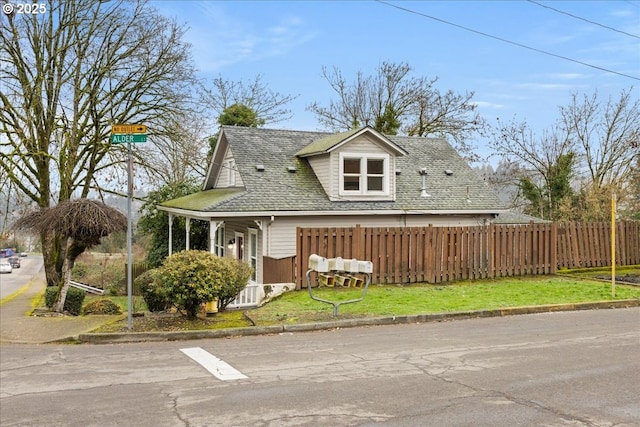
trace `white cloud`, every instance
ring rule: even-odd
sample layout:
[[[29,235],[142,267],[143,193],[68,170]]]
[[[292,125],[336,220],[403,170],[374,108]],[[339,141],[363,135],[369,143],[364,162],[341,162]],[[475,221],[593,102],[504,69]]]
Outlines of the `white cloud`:
[[[583,79],[589,77],[584,74],[578,73],[549,73],[542,76],[544,78],[562,80],[574,80]]]
[[[532,82],[530,83],[524,83],[517,85],[520,88],[526,89],[541,90],[569,90],[573,87],[572,85],[557,83],[536,83]]]
[[[475,101],[471,103],[481,108],[492,109],[497,110],[502,109],[506,106],[503,104],[494,103],[486,101]]]
[[[212,2],[197,3],[198,8],[182,18],[188,20],[190,28],[186,35],[188,41],[192,44],[195,61],[202,72],[218,72],[223,68],[242,62],[254,62],[271,57],[283,55],[297,47],[306,43],[315,37],[315,33],[309,30],[302,19],[295,16],[278,18],[272,25],[264,27],[262,22],[253,22],[248,20],[242,15],[228,15],[224,9],[224,4]]]

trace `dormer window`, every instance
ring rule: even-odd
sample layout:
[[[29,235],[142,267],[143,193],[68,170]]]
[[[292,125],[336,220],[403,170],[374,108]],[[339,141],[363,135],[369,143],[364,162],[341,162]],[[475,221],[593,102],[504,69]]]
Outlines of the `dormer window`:
[[[349,196],[354,195],[389,195],[389,154],[383,154],[340,153],[340,194]]]

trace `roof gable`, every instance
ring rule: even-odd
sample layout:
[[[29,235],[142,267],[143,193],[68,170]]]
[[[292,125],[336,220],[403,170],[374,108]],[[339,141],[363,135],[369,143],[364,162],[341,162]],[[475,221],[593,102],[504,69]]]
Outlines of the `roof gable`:
[[[312,142],[295,154],[300,157],[308,157],[310,156],[329,153],[335,150],[366,133],[369,134],[383,146],[386,150],[391,152],[396,155],[407,155],[406,151],[401,147],[396,144],[387,137],[368,126],[358,129],[354,129],[346,132],[324,136]]]
[[[203,183],[203,190],[214,188],[219,176],[224,158],[227,151],[228,143],[224,132],[221,130],[218,136],[208,169],[207,174]]]

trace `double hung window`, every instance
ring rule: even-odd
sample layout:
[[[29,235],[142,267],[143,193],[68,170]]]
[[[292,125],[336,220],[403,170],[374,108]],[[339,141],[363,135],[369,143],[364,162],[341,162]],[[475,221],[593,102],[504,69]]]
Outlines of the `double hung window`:
[[[385,154],[357,154],[341,153],[340,158],[340,195],[389,195],[389,156]]]

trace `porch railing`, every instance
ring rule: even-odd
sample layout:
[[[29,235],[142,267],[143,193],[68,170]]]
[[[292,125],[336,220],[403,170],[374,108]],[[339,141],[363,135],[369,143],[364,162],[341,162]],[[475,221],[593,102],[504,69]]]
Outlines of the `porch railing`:
[[[258,306],[261,297],[260,293],[261,289],[261,285],[257,284],[248,284],[238,295],[234,301],[228,305],[228,308],[237,308],[254,307]]]

